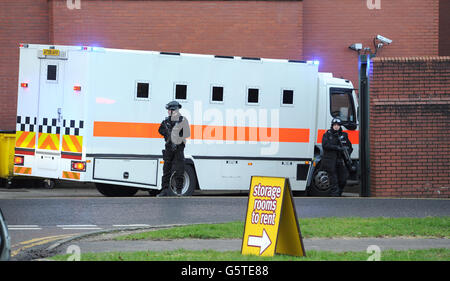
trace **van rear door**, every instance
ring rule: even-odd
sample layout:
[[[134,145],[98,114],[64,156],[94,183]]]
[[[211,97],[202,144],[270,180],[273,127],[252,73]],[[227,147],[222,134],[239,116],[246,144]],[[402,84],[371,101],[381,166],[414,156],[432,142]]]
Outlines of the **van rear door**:
[[[35,158],[36,173],[32,173],[37,176],[53,178],[57,178],[59,174],[59,162],[61,154],[61,130],[63,118],[62,114],[63,94],[63,90],[66,61],[59,50],[52,49],[48,50],[44,49],[41,54],[40,71],[39,100],[38,104],[37,137],[37,148]]]

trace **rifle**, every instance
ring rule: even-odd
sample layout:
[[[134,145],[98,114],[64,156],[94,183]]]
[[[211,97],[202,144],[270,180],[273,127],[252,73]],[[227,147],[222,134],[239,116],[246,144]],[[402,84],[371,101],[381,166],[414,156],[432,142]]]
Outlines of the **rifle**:
[[[169,144],[172,151],[174,151],[177,149],[177,145],[172,142],[171,138],[172,130],[175,126],[177,124],[183,121],[183,116],[180,116],[179,120],[173,123],[169,120],[171,120],[169,115],[163,122],[163,125],[165,130],[165,134],[164,136],[167,144]],[[183,129],[181,129],[179,133],[181,138]]]
[[[355,172],[357,169],[352,160],[348,151],[348,147],[343,145],[342,141],[343,140],[341,139],[345,137],[342,135],[338,137],[338,138],[340,146],[342,149],[341,151],[344,157],[344,162],[347,168],[350,172]]]

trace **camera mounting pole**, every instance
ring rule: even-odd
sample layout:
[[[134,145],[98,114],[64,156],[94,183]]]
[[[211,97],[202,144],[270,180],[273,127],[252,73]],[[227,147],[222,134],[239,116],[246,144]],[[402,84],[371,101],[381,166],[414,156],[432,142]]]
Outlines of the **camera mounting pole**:
[[[348,47],[351,49],[358,52],[358,62],[359,84],[359,99],[360,103],[359,110],[359,127],[360,131],[359,138],[359,151],[361,188],[360,189],[360,197],[370,197],[370,153],[369,130],[370,105],[369,84],[370,84],[369,77],[371,69],[371,59],[376,56],[378,52],[383,46],[392,44],[393,40],[392,40],[381,35],[377,35],[373,40],[375,52],[372,52],[370,48],[363,48],[362,43],[357,43]],[[360,54],[363,49],[364,54]]]
[[[372,55],[359,55],[358,66],[359,64],[359,96],[360,104],[359,108],[360,114],[359,113],[360,119],[359,149],[360,171],[361,184],[360,195],[362,197],[370,197],[370,154],[369,131],[369,109],[370,111],[369,102],[369,75],[371,60],[375,55],[371,54]]]

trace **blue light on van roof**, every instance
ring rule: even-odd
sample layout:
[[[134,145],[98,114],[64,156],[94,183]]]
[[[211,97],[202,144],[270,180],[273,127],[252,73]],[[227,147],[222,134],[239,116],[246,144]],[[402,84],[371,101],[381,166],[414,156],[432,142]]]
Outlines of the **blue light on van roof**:
[[[319,60],[315,60],[311,61],[307,61],[307,64],[314,65],[315,65],[319,66],[320,62]]]
[[[98,47],[94,46],[96,47],[92,47],[92,51],[95,52],[103,52],[106,50],[102,47]]]

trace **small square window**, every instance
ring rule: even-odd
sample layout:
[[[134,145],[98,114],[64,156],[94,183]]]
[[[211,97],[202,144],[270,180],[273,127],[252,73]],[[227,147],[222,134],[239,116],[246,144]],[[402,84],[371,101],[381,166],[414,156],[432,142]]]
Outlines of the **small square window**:
[[[149,97],[149,83],[142,82],[138,82],[137,85],[137,90],[136,97],[139,98],[143,98],[148,99]]]
[[[176,83],[175,92],[175,99],[184,100],[188,99],[187,98],[187,85],[177,84]]]
[[[47,65],[47,80],[52,81],[56,81],[57,79],[57,65]]]
[[[248,93],[247,102],[250,103],[258,103],[259,101],[259,89],[255,88],[248,88]]]
[[[293,103],[293,99],[294,91],[292,90],[283,90],[282,103],[282,104],[287,105],[292,105]]]
[[[223,96],[224,88],[220,86],[213,86],[212,89],[212,98],[211,96],[212,101],[219,102],[223,102]]]

